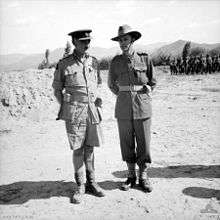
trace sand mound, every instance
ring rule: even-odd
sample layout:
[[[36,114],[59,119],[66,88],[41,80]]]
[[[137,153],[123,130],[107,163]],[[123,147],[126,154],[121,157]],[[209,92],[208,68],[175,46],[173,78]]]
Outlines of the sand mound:
[[[0,117],[5,119],[11,117],[18,119],[22,117],[30,117],[35,120],[39,120],[42,116],[42,112],[54,111],[51,109],[57,109],[56,102],[54,102],[55,99],[53,95],[52,85],[53,75],[54,69],[38,70],[30,69],[30,70],[5,73],[1,73],[0,78],[0,109],[2,113]]]

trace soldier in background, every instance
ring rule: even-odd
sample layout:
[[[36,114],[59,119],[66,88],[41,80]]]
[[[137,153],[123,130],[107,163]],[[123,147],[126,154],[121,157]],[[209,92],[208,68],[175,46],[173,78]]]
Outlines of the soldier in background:
[[[211,74],[212,72],[212,60],[209,54],[207,54],[206,57],[206,73],[207,73]]]
[[[199,64],[200,68],[199,66],[200,72],[201,74],[205,74],[206,70],[206,61],[205,57],[201,54],[199,58]]]
[[[196,74],[199,74],[200,72],[200,63],[199,56],[196,56],[194,62],[195,67],[194,68]]]
[[[184,72],[184,63],[182,58],[180,56],[177,60],[177,64],[178,74],[183,74]]]
[[[72,37],[72,42],[75,47],[73,53],[59,61],[59,62],[54,73],[54,78],[53,82],[54,94],[61,106],[58,118],[65,121],[66,129],[70,147],[73,152],[73,163],[75,174],[75,180],[77,184],[77,189],[72,198],[74,203],[80,203],[85,192],[85,190],[99,197],[103,197],[104,193],[95,181],[94,154],[94,146],[101,146],[101,132],[100,124],[101,120],[100,113],[98,110],[101,105],[101,100],[98,96],[98,89],[101,85],[101,81],[98,64],[97,60],[86,52],[90,46],[91,36],[90,37],[91,30],[79,30],[67,34]],[[86,169],[86,189],[84,183],[84,164]]]
[[[217,67],[217,71],[220,72],[220,55],[219,53],[217,60],[218,64]]]
[[[187,75],[188,73],[188,57],[184,57],[186,58],[181,58],[180,66],[181,68],[180,69],[180,73],[185,74]]]
[[[195,60],[194,56],[190,56],[189,61],[189,65],[188,63],[189,67],[189,74],[194,74],[195,70],[195,68],[194,64]]]
[[[177,65],[177,61],[175,57],[174,59],[173,70],[175,75],[179,74],[178,73]]]
[[[218,70],[218,57],[216,54],[213,59],[213,72],[217,72]]]
[[[177,72],[176,60],[174,57],[170,62],[170,69],[171,75],[177,75],[177,74],[178,70]]]

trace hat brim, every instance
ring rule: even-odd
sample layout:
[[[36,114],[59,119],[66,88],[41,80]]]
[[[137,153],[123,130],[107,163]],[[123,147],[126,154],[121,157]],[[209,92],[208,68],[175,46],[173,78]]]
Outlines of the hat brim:
[[[79,41],[90,40],[93,38],[91,37],[83,37],[85,38],[80,38],[78,39]]]
[[[69,36],[73,36],[71,35],[76,34],[80,32],[86,32],[90,33],[93,31],[90,29],[83,29],[79,30],[68,33]]]
[[[115,41],[119,41],[120,38],[126,35],[131,35],[133,39],[134,38],[136,40],[137,40],[142,36],[140,32],[136,31],[132,31],[128,32],[122,35],[120,35],[111,39],[111,40]]]

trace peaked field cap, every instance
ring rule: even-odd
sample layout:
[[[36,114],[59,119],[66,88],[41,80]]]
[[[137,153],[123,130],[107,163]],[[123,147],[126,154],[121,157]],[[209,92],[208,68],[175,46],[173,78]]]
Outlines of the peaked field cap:
[[[83,29],[81,30],[77,30],[69,33],[67,34],[73,38],[77,38],[79,40],[89,40],[93,38],[90,36],[90,33],[93,31],[90,29]]]
[[[110,40],[117,41],[122,37],[128,34],[132,36],[132,39],[133,37],[136,41],[137,40],[141,37],[141,33],[137,31],[132,29],[129,25],[125,24],[126,25],[119,26],[118,32],[118,36],[115,37]]]

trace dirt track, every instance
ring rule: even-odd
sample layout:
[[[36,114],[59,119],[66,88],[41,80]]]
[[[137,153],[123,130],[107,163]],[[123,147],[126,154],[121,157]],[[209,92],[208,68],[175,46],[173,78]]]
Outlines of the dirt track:
[[[220,74],[189,76],[170,76],[166,69],[160,68],[157,72],[158,85],[153,95],[152,153],[153,162],[149,172],[154,189],[152,193],[146,194],[136,188],[126,192],[121,191],[117,188],[126,176],[126,165],[121,160],[116,122],[113,115],[115,98],[107,88],[105,82],[103,88],[103,98],[104,102],[103,113],[103,126],[105,141],[103,147],[96,149],[96,180],[105,191],[107,197],[99,198],[86,194],[84,202],[79,205],[70,204],[70,197],[75,186],[73,179],[73,170],[71,160],[71,152],[68,145],[63,122],[54,120],[58,108],[53,97],[50,101],[54,107],[44,111],[44,108],[40,106],[41,111],[33,110],[25,113],[25,117],[16,120],[8,118],[1,121],[0,136],[0,173],[0,219],[79,219],[98,219],[102,220],[133,219],[187,219],[220,219],[220,140]],[[46,73],[51,76],[52,72]]]

